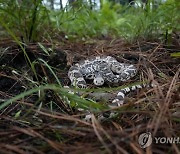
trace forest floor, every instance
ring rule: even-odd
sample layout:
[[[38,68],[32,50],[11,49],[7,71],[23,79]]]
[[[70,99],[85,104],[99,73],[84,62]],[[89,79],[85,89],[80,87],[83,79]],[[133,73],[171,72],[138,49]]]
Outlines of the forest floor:
[[[118,117],[99,123],[96,118],[92,119],[92,123],[88,123],[81,120],[77,111],[68,109],[54,91],[50,90],[45,93],[43,98],[39,99],[38,94],[30,95],[12,103],[0,110],[0,153],[16,153],[20,154],[27,153],[85,153],[143,153],[180,153],[180,143],[156,143],[155,137],[180,137],[180,82],[179,78],[180,66],[180,62],[179,57],[173,56],[173,53],[180,52],[180,43],[178,39],[174,39],[172,45],[166,45],[157,41],[146,41],[136,42],[132,44],[126,43],[120,39],[103,38],[105,39],[97,39],[81,42],[72,42],[62,39],[53,44],[46,42],[41,43],[49,51],[48,55],[37,43],[28,44],[25,48],[31,62],[36,61],[35,67],[37,78],[33,73],[20,47],[14,42],[8,39],[4,40],[0,42],[0,101],[1,104],[7,100],[37,86],[47,83],[56,85],[56,81],[52,74],[47,67],[36,59],[40,58],[46,61],[51,67],[60,80],[62,85],[71,85],[67,75],[68,68],[74,63],[91,56],[104,55],[111,55],[121,62],[131,63],[136,65],[138,69],[138,74],[135,78],[122,85],[125,85],[146,80],[154,82],[159,86],[147,89],[142,89],[129,96],[126,104],[119,108],[119,113]],[[138,144],[138,136],[144,132],[151,132],[153,139],[151,146],[144,149]]]

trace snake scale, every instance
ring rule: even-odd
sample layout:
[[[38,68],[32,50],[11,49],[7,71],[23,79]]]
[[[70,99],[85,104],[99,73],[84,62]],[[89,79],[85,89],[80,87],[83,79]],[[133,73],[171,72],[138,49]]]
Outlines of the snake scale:
[[[98,57],[94,57],[84,60],[83,60],[70,67],[69,71],[68,72],[68,76],[71,82],[72,86],[76,87],[77,88],[86,88],[88,87],[86,82],[87,78],[89,80],[93,80],[93,83],[97,86],[101,86],[105,84],[103,83],[112,84],[117,84],[120,82],[124,82],[135,76],[137,74],[137,70],[135,66],[131,64],[123,63],[118,62],[114,57],[110,56],[96,56]],[[124,102],[125,95],[129,92],[143,87],[140,85],[136,85],[134,86],[124,88],[117,92],[117,95],[109,105],[110,108],[116,107],[122,105]],[[112,117],[113,114],[114,116],[114,112],[106,112],[97,118],[102,119]],[[86,115],[85,120],[88,121],[92,118],[90,113]]]

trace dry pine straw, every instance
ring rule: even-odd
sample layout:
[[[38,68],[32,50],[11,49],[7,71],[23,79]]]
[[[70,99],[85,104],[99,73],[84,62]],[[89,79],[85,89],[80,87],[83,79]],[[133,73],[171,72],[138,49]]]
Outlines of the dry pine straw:
[[[92,118],[92,123],[85,122],[80,119],[77,112],[72,112],[67,109],[69,114],[62,113],[58,110],[52,114],[46,105],[46,100],[40,111],[35,106],[33,109],[34,103],[31,99],[20,100],[4,109],[0,114],[0,153],[71,153],[124,153],[136,153],[140,154],[145,152],[148,153],[180,153],[178,144],[153,144],[149,147],[145,149],[141,149],[137,141],[140,133],[150,131],[153,136],[176,137],[180,137],[179,129],[180,125],[179,121],[180,117],[179,75],[179,66],[178,59],[170,57],[171,50],[156,42],[144,42],[132,44],[127,44],[120,40],[100,40],[95,42],[77,43],[71,43],[57,44],[56,47],[67,53],[68,65],[79,59],[88,57],[91,55],[112,55],[121,61],[130,61],[126,59],[126,55],[132,55],[138,57],[135,62],[140,72],[137,78],[133,79],[132,82],[150,78],[158,86],[147,90],[142,90],[137,93],[130,95],[129,102],[122,107],[121,107],[119,116],[116,119],[102,123],[97,122],[96,117]],[[60,99],[52,91],[51,96],[56,103],[64,108]],[[1,96],[9,98],[14,95],[8,91],[4,91],[1,88],[0,93]],[[36,51],[37,45],[32,45],[28,46],[32,51]],[[12,78],[17,82],[20,82],[20,79],[15,78],[11,73],[7,75]],[[16,118],[14,116],[20,109],[22,112],[20,117]],[[1,76],[7,74],[3,69],[1,72]],[[30,110],[28,109],[32,108],[30,112],[24,116],[22,115]],[[36,114],[36,118],[32,117]]]

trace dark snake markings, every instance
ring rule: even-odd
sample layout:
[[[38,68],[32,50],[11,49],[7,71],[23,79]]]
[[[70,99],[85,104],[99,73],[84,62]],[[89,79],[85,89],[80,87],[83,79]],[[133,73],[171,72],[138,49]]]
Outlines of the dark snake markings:
[[[121,63],[119,62],[114,58],[110,56],[99,56],[84,60],[72,66],[71,67],[68,72],[68,76],[71,81],[71,83],[74,87],[81,88],[87,88],[86,79],[90,79],[93,80],[93,83],[98,86],[102,86],[104,83],[115,84],[123,81],[124,82],[135,76],[137,74],[137,70],[135,66],[131,64]],[[135,86],[129,87],[122,89],[117,93],[116,97],[109,106],[111,108],[119,106],[123,104],[125,95],[129,92],[137,89],[138,88],[142,88],[142,86],[141,85],[137,85]],[[115,113],[110,112],[110,113],[103,114],[103,115],[99,117],[99,119],[103,119],[109,117]],[[85,117],[87,121],[91,119],[91,115],[90,114]]]

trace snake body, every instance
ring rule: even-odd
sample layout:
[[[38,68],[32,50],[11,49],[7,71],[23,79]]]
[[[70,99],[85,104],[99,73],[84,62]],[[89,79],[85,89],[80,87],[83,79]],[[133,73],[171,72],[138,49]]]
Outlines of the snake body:
[[[135,76],[137,74],[137,70],[135,66],[131,64],[123,63],[118,62],[114,57],[108,56],[96,56],[98,57],[94,57],[84,60],[83,60],[70,67],[69,71],[68,72],[68,76],[73,86],[79,88],[86,88],[88,87],[86,81],[87,79],[92,80],[93,80],[93,83],[97,86],[101,86],[105,83],[112,84],[116,84],[120,82],[124,82]],[[115,97],[109,105],[110,108],[116,107],[121,105],[124,103],[124,99],[125,95],[131,91],[135,90],[138,88],[142,88],[142,86],[140,85],[135,85],[137,86],[133,86],[124,88],[117,92]],[[105,112],[105,114],[101,115],[98,119],[102,119],[113,116],[115,112]],[[87,114],[85,118],[87,122],[91,119],[91,114]]]
[[[126,81],[136,75],[137,71],[137,70],[134,65],[122,63],[119,62],[114,58],[110,56],[99,56],[84,60],[76,64],[69,69],[68,76],[71,81],[72,85],[79,88],[86,88],[87,86],[86,81],[84,80],[89,79],[93,80],[94,84],[98,86],[102,86],[105,82],[108,83],[118,83],[121,81]]]

